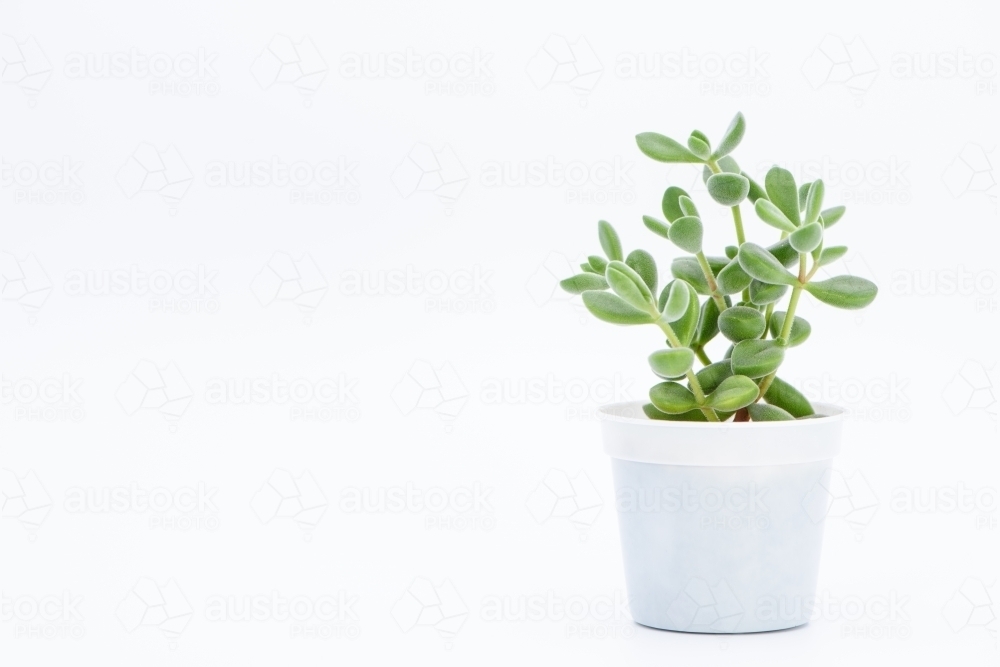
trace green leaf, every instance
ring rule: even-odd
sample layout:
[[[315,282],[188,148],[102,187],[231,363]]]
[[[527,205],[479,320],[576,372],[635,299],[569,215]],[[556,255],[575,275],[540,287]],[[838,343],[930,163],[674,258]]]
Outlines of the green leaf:
[[[749,181],[750,187],[748,194],[748,199],[755,204],[760,199],[767,199],[767,194],[764,188],[745,172],[740,173]]]
[[[684,315],[688,308],[691,295],[688,285],[683,281],[674,280],[672,283],[664,306],[662,310],[663,315],[667,322],[673,322],[679,319]]]
[[[676,415],[671,415],[658,410],[653,404],[643,404],[643,411],[649,419],[671,421],[683,421],[706,422],[708,418],[699,410],[694,410]]]
[[[791,245],[787,238],[771,245],[766,248],[785,268],[789,268],[797,264],[799,260],[799,253]]]
[[[797,226],[800,221],[797,190],[794,178],[788,170],[775,166],[768,171],[765,180],[765,187],[769,200],[777,206],[785,215],[791,221]]]
[[[877,295],[877,286],[869,280],[860,277],[848,275],[842,275],[823,281],[809,283],[804,287],[810,294],[823,303],[844,309],[858,309],[863,308],[871,303]]]
[[[736,161],[730,156],[725,156],[716,161],[720,172],[739,175],[743,175]],[[708,180],[715,174],[710,167],[706,165],[702,171],[702,181],[707,184]]]
[[[785,270],[784,266],[767,250],[755,244],[747,242],[739,248],[738,259],[740,264],[749,275],[758,280],[770,284],[794,285],[798,284],[797,278]]]
[[[755,422],[774,421],[787,421],[796,419],[790,413],[776,406],[760,403],[754,403],[747,406],[751,420]]]
[[[806,207],[806,203],[811,183],[807,182],[800,185],[798,189],[798,199],[800,211],[804,211]]]
[[[698,130],[693,130],[691,135],[699,139],[708,145],[712,145],[709,139],[705,133]]]
[[[650,401],[659,410],[668,414],[680,414],[699,408],[692,391],[677,382],[664,382],[653,386],[649,392]]]
[[[779,377],[775,377],[763,398],[768,403],[784,410],[795,418],[799,418],[816,414],[807,398],[791,385],[783,381]]]
[[[809,336],[811,332],[811,325],[804,319],[795,315],[787,343],[789,347],[794,347],[804,342]],[[778,339],[784,323],[785,311],[775,311],[772,314],[769,324],[769,329],[773,338]]]
[[[771,201],[761,198],[755,202],[754,208],[757,215],[760,219],[769,225],[785,232],[794,232],[797,228],[795,224],[775,205]]]
[[[586,262],[579,265],[581,269],[585,272],[592,274],[598,275],[603,277],[603,272],[598,272],[591,266],[589,262]]]
[[[690,285],[683,281],[678,281],[683,285],[688,292],[689,298],[687,309],[681,317],[670,324],[675,333],[682,345],[686,346],[690,345],[696,331],[700,312],[700,305],[695,290]]]
[[[822,211],[820,217],[825,228],[828,228],[832,226],[841,219],[846,211],[846,206],[837,206]]]
[[[709,178],[706,185],[709,193],[716,202],[724,206],[737,206],[746,198],[750,188],[749,181],[740,174],[720,173],[714,175]]]
[[[678,199],[678,204],[685,217],[686,216],[700,217],[699,216],[697,209],[692,199],[685,195],[681,195]]]
[[[588,263],[595,271],[599,272],[602,277],[606,270],[608,262],[603,258],[597,255],[593,255],[588,257]]]
[[[734,259],[737,255],[738,251],[738,247],[733,245],[727,245],[724,250],[726,257],[730,260]]]
[[[749,289],[751,302],[755,305],[760,306],[764,306],[777,301],[784,296],[788,289],[787,285],[771,285],[755,280],[752,281]]]
[[[727,309],[720,314],[718,321],[718,325],[721,332],[726,338],[735,343],[750,339],[759,339],[766,329],[765,317],[755,308],[744,306],[734,306]]]
[[[805,204],[804,220],[803,221],[805,225],[817,222],[819,220],[825,189],[824,184],[822,180],[816,180],[810,186]]]
[[[702,163],[703,161],[680,143],[666,136],[651,132],[647,132],[636,135],[637,145],[644,154],[657,161],[668,163]]]
[[[744,271],[737,258],[733,258],[719,273],[716,279],[718,288],[721,294],[725,295],[729,295],[738,293],[749,287],[752,281],[751,276]]]
[[[708,298],[701,307],[694,341],[697,346],[703,347],[715,337],[719,331],[718,325],[719,309],[714,299]]]
[[[775,371],[782,363],[784,356],[784,347],[772,340],[753,339],[740,341],[734,347],[731,361],[734,374],[745,375],[752,378],[763,377]]]
[[[743,375],[737,374],[727,378],[710,394],[706,398],[706,404],[714,409],[728,411],[734,411],[751,404],[755,401],[759,392],[758,386],[752,379]]]
[[[639,275],[650,291],[650,297],[652,300],[652,294],[656,292],[658,280],[658,270],[654,259],[651,254],[641,249],[638,249],[631,252],[625,260],[625,264],[631,268]]]
[[[605,277],[612,290],[634,308],[642,310],[649,310],[653,302],[652,294],[641,276],[623,262],[611,261],[606,270]]]
[[[690,151],[702,160],[707,160],[711,155],[711,148],[709,143],[698,136],[696,136],[697,130],[688,137],[687,144]]]
[[[669,226],[665,223],[653,217],[644,215],[642,218],[644,225],[652,232],[664,238],[669,238]]]
[[[700,252],[702,248],[703,232],[703,225],[699,218],[692,216],[686,216],[676,220],[671,226],[669,232],[669,237],[671,241],[681,249],[693,254]]]
[[[841,258],[847,253],[848,249],[846,246],[834,246],[825,248],[822,251],[818,263],[819,266],[825,266]]]
[[[671,264],[671,272],[674,278],[685,281],[693,287],[698,294],[705,295],[710,294],[707,282],[701,267],[696,258],[687,256],[675,258]],[[727,259],[708,256],[707,260],[713,272],[713,276],[717,275],[728,263]]]
[[[718,146],[711,157],[716,160],[731,153],[740,143],[744,135],[746,127],[745,119],[742,113],[737,113],[724,134]]]
[[[666,188],[661,203],[661,208],[667,220],[671,223],[685,215],[680,205],[679,201],[680,197],[688,197],[688,194],[681,188],[674,186]]]
[[[599,238],[600,244],[608,259],[621,261],[623,257],[621,243],[617,233],[611,224],[606,221],[602,220],[599,223]]]
[[[655,374],[666,379],[672,379],[682,377],[692,368],[695,357],[694,352],[688,347],[661,350],[653,353],[648,358],[650,366]]]
[[[695,375],[704,392],[709,393],[713,392],[724,380],[733,375],[730,360],[725,360],[713,363],[699,370]]]
[[[636,309],[614,294],[602,291],[587,291],[582,294],[582,300],[589,311],[599,319],[608,323],[627,325],[648,324],[655,321],[655,317],[648,312]]]
[[[823,228],[821,224],[817,222],[813,222],[802,227],[791,233],[788,239],[792,247],[797,251],[803,253],[811,252],[821,244],[823,237]]]
[[[608,288],[608,283],[603,276],[590,273],[583,273],[568,278],[560,282],[562,289],[571,294],[580,294],[586,291],[595,290],[604,290]]]

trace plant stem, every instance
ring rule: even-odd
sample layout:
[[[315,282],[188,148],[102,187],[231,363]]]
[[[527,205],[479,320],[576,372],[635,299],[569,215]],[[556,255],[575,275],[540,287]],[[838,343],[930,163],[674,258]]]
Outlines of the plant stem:
[[[782,328],[778,338],[779,344],[783,345],[787,344],[788,338],[790,334],[794,318],[796,308],[803,288],[802,285],[796,285],[793,289],[789,302],[788,309],[785,314]]]
[[[706,367],[712,363],[710,359],[707,355],[702,347],[697,346],[692,348],[696,356]]]
[[[688,370],[686,376],[699,408],[710,422],[720,422],[719,418],[713,409],[704,405],[705,399],[705,394],[696,376],[692,370]],[[670,325],[661,318],[656,320],[656,323],[661,329],[666,336],[672,347],[678,348],[684,347]]]
[[[738,242],[738,246],[740,246],[746,241],[739,205],[731,207]],[[716,161],[710,160],[706,163],[714,175],[722,172]]]
[[[715,301],[720,313],[726,309],[726,304],[724,299],[718,292],[718,286],[710,266],[705,256],[703,251],[699,251],[696,255],[697,260],[704,274],[709,287],[711,297]]]
[[[766,339],[769,329],[769,325],[774,309],[774,302],[768,304],[765,311],[765,332],[761,335],[761,339]]]

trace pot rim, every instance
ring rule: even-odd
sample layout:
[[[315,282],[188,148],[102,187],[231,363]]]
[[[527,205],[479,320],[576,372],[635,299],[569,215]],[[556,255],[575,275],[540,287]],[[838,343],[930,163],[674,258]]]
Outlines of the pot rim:
[[[599,420],[667,428],[705,429],[710,430],[733,427],[734,422],[690,422],[650,419],[641,408],[649,401],[628,401],[601,405],[598,409]],[[818,415],[812,417],[781,421],[752,422],[754,421],[740,422],[739,428],[748,428],[761,429],[801,427],[809,422],[824,423],[844,420],[845,408],[832,404],[813,401],[812,405]],[[627,411],[638,415],[620,414]]]

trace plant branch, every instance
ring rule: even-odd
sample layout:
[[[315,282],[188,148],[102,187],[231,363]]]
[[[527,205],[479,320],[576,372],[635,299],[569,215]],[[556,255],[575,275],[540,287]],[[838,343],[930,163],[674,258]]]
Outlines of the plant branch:
[[[719,422],[720,420],[714,410],[710,407],[704,405],[705,401],[705,394],[696,376],[692,370],[688,370],[686,374],[689,384],[701,411],[710,422]],[[655,321],[666,336],[672,347],[677,348],[684,347],[669,323],[660,318]]]
[[[712,299],[715,301],[720,313],[726,309],[725,299],[718,292],[718,285],[706,257],[703,251],[699,251],[696,255],[697,260],[703,272],[707,282]]]

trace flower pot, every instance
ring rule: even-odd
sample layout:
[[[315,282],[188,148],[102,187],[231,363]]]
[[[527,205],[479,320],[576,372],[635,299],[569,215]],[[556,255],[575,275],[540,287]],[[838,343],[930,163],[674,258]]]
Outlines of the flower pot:
[[[640,401],[608,405],[600,408],[605,452],[611,455],[624,566],[631,614],[635,622],[655,628],[688,632],[739,633],[781,630],[808,622],[816,587],[831,464],[839,449],[843,412],[835,406],[814,404],[818,417],[793,421],[726,423],[652,421],[643,414]]]

